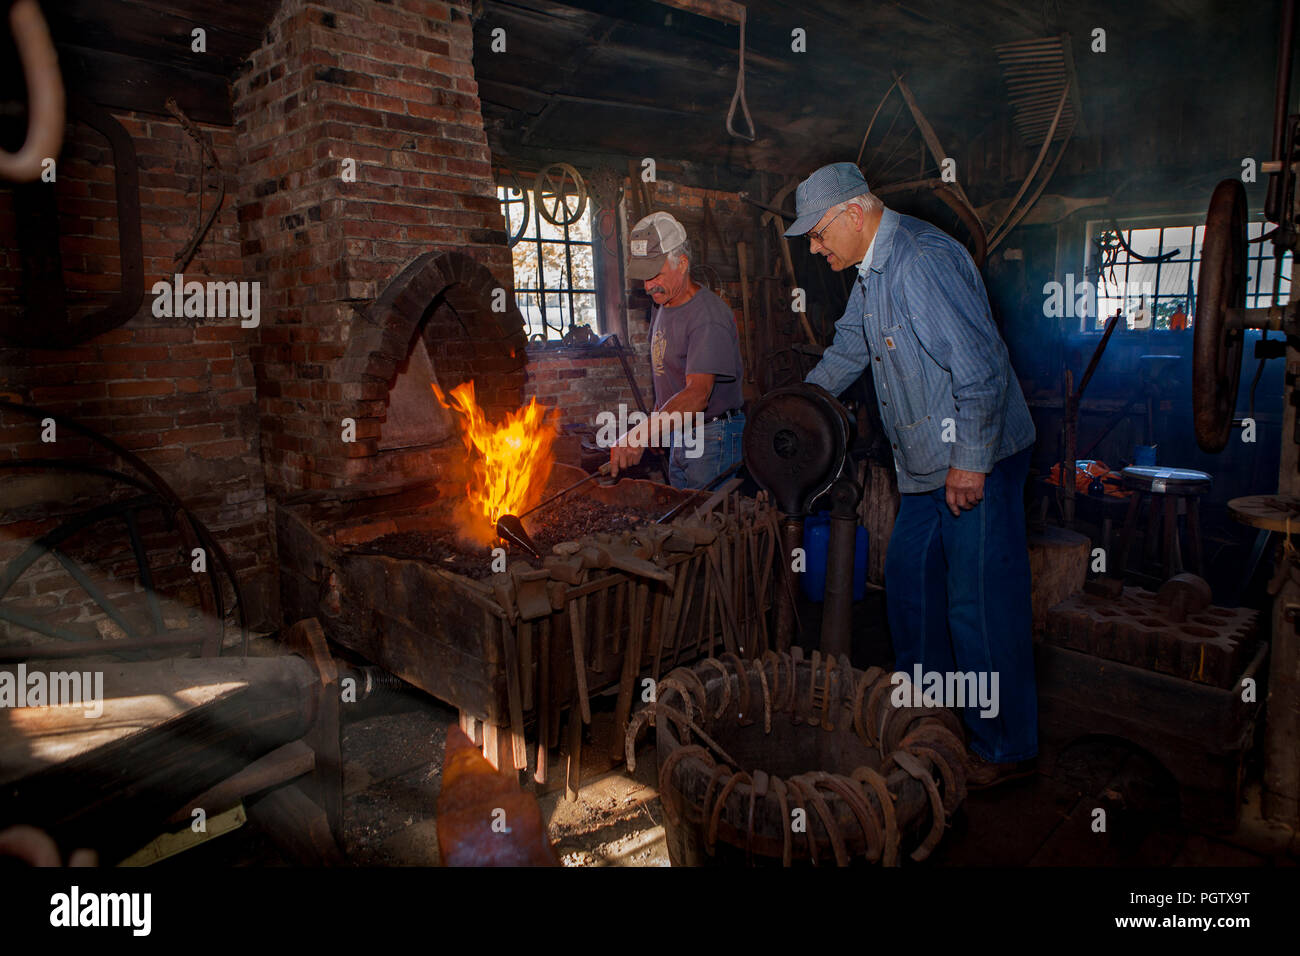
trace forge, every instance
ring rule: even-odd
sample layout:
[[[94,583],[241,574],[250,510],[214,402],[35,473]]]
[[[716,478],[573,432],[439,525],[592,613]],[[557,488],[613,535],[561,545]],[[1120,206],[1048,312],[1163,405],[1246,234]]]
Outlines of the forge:
[[[359,319],[346,355],[335,370],[372,416],[355,420],[357,440],[337,468],[306,456],[308,486],[336,470],[353,479],[284,494],[274,510],[283,621],[319,616],[327,637],[460,710],[461,722],[497,765],[531,770],[544,783],[547,750],[558,745],[564,711],[575,729],[590,721],[591,697],[617,687],[616,724],[626,724],[637,680],[724,650],[747,657],[776,646],[769,619],[786,564],[776,560],[780,538],[775,508],[739,496],[721,495],[682,510],[671,522],[656,523],[690,495],[648,480],[624,479],[608,486],[591,482],[524,519],[527,530],[543,548],[539,561],[489,534],[501,511],[521,511],[587,474],[560,460],[530,466],[541,474],[499,474],[484,453],[530,457],[509,442],[550,440],[549,424],[522,437],[510,433],[516,423],[541,420],[522,402],[522,320],[512,305],[504,314],[491,311],[492,291],[501,287],[484,265],[454,252],[415,260]],[[486,509],[476,516],[480,535],[465,537],[465,509],[477,505]],[[526,494],[511,494],[523,480],[535,481]],[[556,460],[567,454],[562,442],[553,449]]]

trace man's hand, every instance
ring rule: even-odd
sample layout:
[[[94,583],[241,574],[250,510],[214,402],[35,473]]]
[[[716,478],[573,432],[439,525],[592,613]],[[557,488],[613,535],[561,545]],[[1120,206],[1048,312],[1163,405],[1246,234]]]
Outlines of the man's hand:
[[[639,463],[644,453],[644,447],[633,447],[621,442],[610,448],[611,477],[617,477],[620,470],[629,468]]]
[[[961,511],[972,509],[983,500],[985,473],[949,468],[945,484],[947,505],[954,516],[959,516]]]

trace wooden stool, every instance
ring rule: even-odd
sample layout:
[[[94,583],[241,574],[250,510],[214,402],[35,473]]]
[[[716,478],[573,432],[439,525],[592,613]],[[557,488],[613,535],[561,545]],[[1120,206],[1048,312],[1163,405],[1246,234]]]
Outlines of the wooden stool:
[[[1163,540],[1160,558],[1165,580],[1187,569],[1198,575],[1203,574],[1203,561],[1199,519],[1199,498],[1210,490],[1213,481],[1208,473],[1192,470],[1154,466],[1130,466],[1122,470],[1125,488],[1133,492],[1125,518],[1115,576],[1123,579],[1142,501],[1149,501],[1144,557],[1150,563],[1155,561],[1158,540]],[[1178,513],[1185,513],[1190,556],[1189,566],[1184,565],[1177,521]],[[1163,535],[1158,539],[1158,529],[1163,516]]]

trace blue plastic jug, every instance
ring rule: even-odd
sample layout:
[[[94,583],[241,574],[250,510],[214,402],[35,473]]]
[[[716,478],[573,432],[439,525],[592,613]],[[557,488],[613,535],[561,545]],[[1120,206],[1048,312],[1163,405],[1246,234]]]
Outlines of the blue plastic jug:
[[[830,528],[830,512],[819,512],[806,518],[804,523],[803,544],[806,556],[806,569],[800,577],[803,592],[810,601],[821,603],[824,599]],[[858,524],[856,528],[853,580],[853,601],[861,601],[865,596],[867,575],[869,535],[865,528]]]

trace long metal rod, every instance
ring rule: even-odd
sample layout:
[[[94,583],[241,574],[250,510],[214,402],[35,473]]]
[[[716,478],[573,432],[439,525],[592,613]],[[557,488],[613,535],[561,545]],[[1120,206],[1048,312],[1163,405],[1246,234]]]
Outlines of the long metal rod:
[[[1292,49],[1294,29],[1294,0],[1283,0],[1278,36],[1278,59],[1275,88],[1274,118],[1272,148],[1272,160],[1277,164],[1283,160],[1285,131],[1287,124],[1292,67]],[[1281,211],[1278,207],[1281,193],[1282,173],[1273,173],[1270,177],[1266,198],[1265,211],[1266,218],[1272,222],[1280,222]]]

